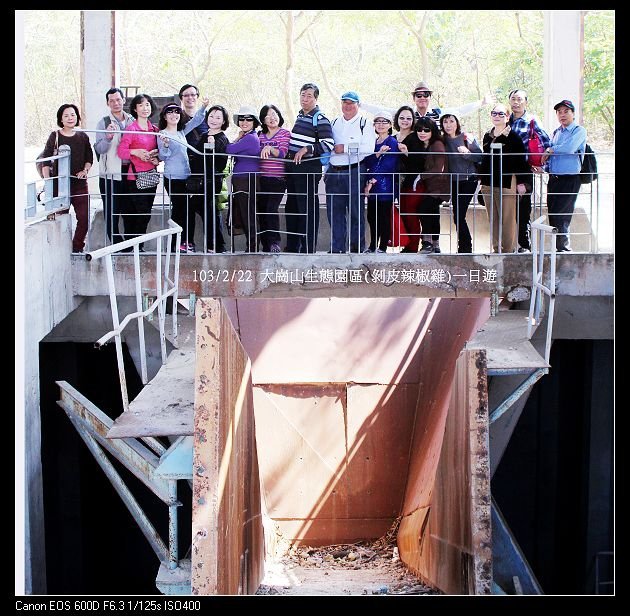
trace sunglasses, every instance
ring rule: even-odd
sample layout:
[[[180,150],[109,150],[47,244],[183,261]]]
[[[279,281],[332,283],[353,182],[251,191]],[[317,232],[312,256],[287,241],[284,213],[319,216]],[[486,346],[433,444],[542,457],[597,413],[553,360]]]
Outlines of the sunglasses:
[[[427,127],[423,127],[418,129],[417,132],[431,133],[432,131],[432,129]]]
[[[238,118],[238,122],[246,121],[251,122],[249,121],[253,122],[254,120],[255,119],[250,116],[239,116]]]
[[[507,114],[504,112],[500,112],[492,111],[491,114],[491,116],[496,117],[505,117]]]
[[[181,111],[178,109],[169,109],[164,113],[167,114],[174,114],[181,115]]]
[[[413,93],[414,97],[419,98],[429,98],[432,94],[433,93],[429,91],[425,91],[423,92],[415,92]]]

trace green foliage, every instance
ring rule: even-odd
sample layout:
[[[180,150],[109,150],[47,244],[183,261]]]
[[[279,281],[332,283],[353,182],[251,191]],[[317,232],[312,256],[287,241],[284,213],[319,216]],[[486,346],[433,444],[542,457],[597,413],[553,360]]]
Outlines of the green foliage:
[[[173,95],[185,82],[196,83],[212,102],[225,105],[231,113],[243,103],[259,107],[270,101],[279,105],[289,127],[299,107],[299,86],[311,80],[320,86],[320,108],[332,118],[340,113],[339,94],[348,89],[357,90],[365,102],[392,108],[411,103],[410,88],[421,79],[428,79],[434,91],[434,103],[443,106],[458,106],[478,99],[490,90],[504,103],[510,90],[520,86],[528,91],[531,111],[542,114],[544,11],[400,11],[396,10],[256,11],[120,11],[116,11],[120,84],[136,86],[153,95]],[[54,124],[54,113],[62,102],[80,102],[80,11],[26,11],[25,24],[26,144],[41,145]],[[585,18],[585,111],[587,128],[612,135],[610,127],[614,112],[614,12],[610,11],[588,11]],[[486,113],[467,117],[468,130],[485,131],[489,127]],[[287,69],[287,22],[290,14],[293,20],[291,67]],[[417,37],[423,16],[427,19],[421,42]],[[428,74],[423,74],[422,48],[428,59]]]

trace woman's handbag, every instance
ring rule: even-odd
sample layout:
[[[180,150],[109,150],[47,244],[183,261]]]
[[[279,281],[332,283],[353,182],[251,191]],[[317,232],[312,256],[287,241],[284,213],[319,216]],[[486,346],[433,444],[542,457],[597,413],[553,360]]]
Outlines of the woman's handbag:
[[[154,168],[148,171],[137,172],[132,162],[131,167],[133,172],[136,176],[136,187],[140,190],[156,187],[160,181],[160,175],[156,168]]]
[[[43,166],[49,166],[52,164],[48,162],[41,162],[37,160],[35,164],[36,164],[36,168],[38,173],[41,178],[44,178],[43,172],[42,170]],[[57,129],[55,132],[55,146],[53,150],[52,156],[58,156],[58,140],[59,132]],[[38,154],[37,159],[41,159],[44,157],[44,150]],[[53,169],[50,173],[52,174]]]
[[[545,148],[541,141],[539,136],[534,129],[535,121],[533,118],[529,123],[528,146],[528,163],[533,167],[538,167],[542,166],[542,156],[545,152]]]

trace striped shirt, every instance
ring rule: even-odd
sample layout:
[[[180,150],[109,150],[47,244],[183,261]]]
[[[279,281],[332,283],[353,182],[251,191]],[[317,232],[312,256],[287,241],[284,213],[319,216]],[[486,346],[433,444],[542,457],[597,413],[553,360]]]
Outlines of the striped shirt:
[[[261,159],[260,167],[261,175],[268,177],[284,177],[285,171],[285,165],[283,160],[288,151],[291,134],[287,129],[280,128],[273,137],[270,138],[262,132],[259,133],[259,137],[261,150],[266,146],[270,146],[279,149],[279,156],[276,158]]]
[[[319,107],[317,105],[309,114],[305,114],[301,109],[299,112],[292,130],[289,147],[289,153],[288,157],[292,159],[297,151],[304,147],[308,147],[308,154],[304,157],[319,157],[324,153],[331,152],[334,146],[334,143],[330,121],[319,111]],[[315,134],[315,128],[313,125],[313,115],[319,115],[317,124],[318,134],[318,140],[316,143]]]

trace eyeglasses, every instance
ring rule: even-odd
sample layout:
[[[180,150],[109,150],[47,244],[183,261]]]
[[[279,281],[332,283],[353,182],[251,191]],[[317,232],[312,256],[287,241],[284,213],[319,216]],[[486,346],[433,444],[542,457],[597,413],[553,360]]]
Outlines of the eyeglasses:
[[[415,98],[429,98],[432,94],[432,92],[430,91],[426,91],[422,92],[415,92],[413,93]]]
[[[174,114],[181,115],[181,111],[178,109],[169,109],[164,113],[167,114]]]
[[[507,114],[504,112],[500,112],[492,111],[491,114],[492,117],[505,117]]]
[[[253,122],[254,120],[255,119],[250,116],[239,116],[238,118],[238,122],[246,121],[249,122]]]
[[[430,133],[432,132],[432,129],[428,127],[418,128],[417,132],[421,132]]]
[[[374,124],[389,124],[390,122],[389,120],[383,119],[375,119],[374,122]]]

